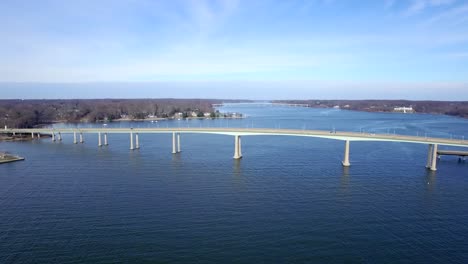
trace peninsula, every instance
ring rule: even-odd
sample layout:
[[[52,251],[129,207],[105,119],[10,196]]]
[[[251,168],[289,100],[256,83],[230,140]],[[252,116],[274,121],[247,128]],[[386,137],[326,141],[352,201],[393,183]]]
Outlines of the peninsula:
[[[188,118],[241,118],[243,114],[237,113],[221,113],[214,108],[213,105],[227,102],[235,103],[240,101],[236,100],[200,99],[85,99],[63,100],[20,100],[0,100],[0,125],[11,128],[30,128],[45,124],[60,122],[100,122],[123,121],[152,120]]]

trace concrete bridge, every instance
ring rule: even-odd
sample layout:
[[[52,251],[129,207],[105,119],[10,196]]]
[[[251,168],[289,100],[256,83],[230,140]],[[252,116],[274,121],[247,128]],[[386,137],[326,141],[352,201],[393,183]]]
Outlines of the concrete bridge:
[[[309,107],[309,104],[291,103],[270,102],[269,102],[240,102],[236,103],[226,103],[216,104],[212,104],[213,107],[232,106],[247,105],[247,106],[251,105],[260,106],[279,106],[298,107]]]
[[[99,147],[108,145],[108,134],[128,134],[129,138],[130,150],[140,149],[139,134],[150,133],[161,133],[172,134],[172,153],[175,154],[181,151],[180,138],[181,134],[218,134],[234,136],[234,159],[242,159],[241,137],[246,136],[260,136],[264,135],[277,136],[290,136],[309,137],[331,139],[344,141],[344,154],[342,165],[346,167],[350,165],[349,158],[351,141],[374,141],[397,142],[411,143],[428,145],[426,168],[435,172],[439,145],[461,147],[468,147],[468,140],[412,136],[389,134],[374,134],[354,132],[341,132],[335,131],[313,130],[280,129],[258,128],[155,128],[65,128],[61,129],[43,128],[35,129],[10,129],[0,130],[0,133],[17,134],[15,133],[30,134],[32,138],[39,137],[40,134],[46,134],[51,135],[52,141],[62,141],[62,134],[73,134],[73,143],[84,143],[84,134],[90,134],[97,135],[97,141]]]

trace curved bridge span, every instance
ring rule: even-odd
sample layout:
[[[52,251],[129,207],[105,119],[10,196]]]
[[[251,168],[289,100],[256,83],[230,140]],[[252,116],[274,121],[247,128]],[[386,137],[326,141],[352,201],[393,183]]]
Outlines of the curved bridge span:
[[[62,140],[62,134],[74,134],[74,143],[78,144],[77,135],[79,135],[79,142],[84,144],[84,138],[83,134],[98,134],[98,146],[108,146],[108,134],[113,134],[117,133],[130,135],[130,148],[131,150],[140,148],[138,134],[159,133],[173,134],[172,146],[174,155],[180,151],[180,134],[217,134],[233,136],[235,139],[234,158],[239,160],[242,156],[241,145],[241,136],[295,136],[321,138],[339,140],[345,141],[345,149],[344,153],[343,166],[350,166],[349,159],[349,147],[351,141],[374,141],[397,142],[424,144],[429,145],[426,168],[436,171],[437,149],[438,145],[461,147],[468,147],[468,140],[462,140],[442,138],[412,136],[389,134],[371,134],[367,133],[315,130],[278,129],[264,128],[66,128],[62,129],[42,128],[34,129],[10,129],[0,130],[0,133],[8,133],[12,134],[19,133],[30,133],[33,139],[35,135],[46,134],[51,135],[53,141]],[[102,143],[102,134],[104,137],[104,143]]]

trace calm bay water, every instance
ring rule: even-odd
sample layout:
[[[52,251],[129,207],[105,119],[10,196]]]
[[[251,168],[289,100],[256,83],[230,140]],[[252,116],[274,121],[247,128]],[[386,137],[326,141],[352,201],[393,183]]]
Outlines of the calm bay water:
[[[129,151],[129,135],[110,135],[108,147],[97,148],[97,136],[85,135],[85,144],[73,145],[71,135],[65,135],[62,143],[53,143],[48,139],[31,142],[0,142],[0,148],[26,157],[26,161],[0,165],[0,263],[231,263],[284,263],[288,262],[351,263],[468,263],[468,162],[459,162],[455,157],[442,157],[435,173],[425,170],[427,146],[417,144],[374,142],[351,142],[351,168],[344,169],[341,164],[344,142],[334,140],[273,136],[251,136],[242,138],[243,160],[233,161],[234,137],[220,135],[182,134],[182,154],[171,155],[171,135],[141,135],[140,137],[141,150]],[[110,123],[107,127],[207,127],[220,126],[342,130],[462,138],[468,138],[468,120],[444,116],[370,113],[322,109],[252,106],[229,106],[220,111],[241,112],[249,116],[241,120],[206,120]],[[79,126],[102,126],[102,124],[80,124]]]

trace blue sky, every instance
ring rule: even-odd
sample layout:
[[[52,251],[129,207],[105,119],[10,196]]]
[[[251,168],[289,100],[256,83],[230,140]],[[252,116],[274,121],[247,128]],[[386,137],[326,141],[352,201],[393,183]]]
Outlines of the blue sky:
[[[468,1],[456,0],[381,0],[366,1],[338,0],[256,1],[228,0],[211,1],[207,0],[137,0],[63,1],[1,0],[0,5],[0,98],[135,97],[229,97],[258,99],[295,98],[384,98],[468,100]],[[82,92],[75,92],[80,83]]]

